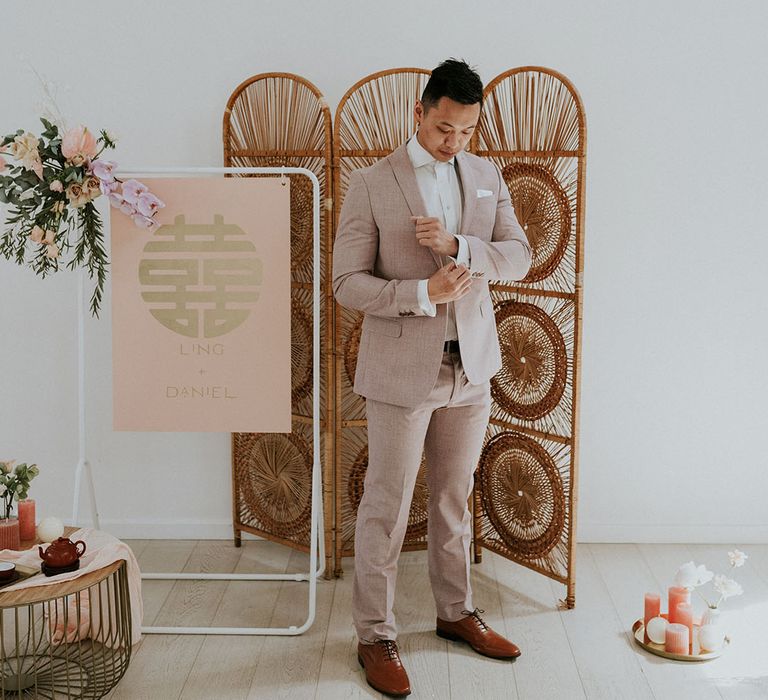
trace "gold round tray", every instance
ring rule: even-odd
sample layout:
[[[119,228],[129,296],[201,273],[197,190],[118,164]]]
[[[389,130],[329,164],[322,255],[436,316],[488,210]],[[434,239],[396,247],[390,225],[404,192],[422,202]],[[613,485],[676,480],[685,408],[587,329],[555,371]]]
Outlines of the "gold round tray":
[[[730,643],[730,638],[725,636],[723,645],[721,649],[717,651],[707,652],[701,652],[698,639],[698,630],[701,625],[693,624],[693,635],[694,639],[693,643],[692,654],[687,655],[672,653],[665,651],[664,644],[659,644],[649,641],[645,641],[644,619],[639,619],[632,625],[632,630],[634,638],[637,644],[651,653],[666,658],[681,661],[687,661],[691,662],[712,660],[719,657]]]

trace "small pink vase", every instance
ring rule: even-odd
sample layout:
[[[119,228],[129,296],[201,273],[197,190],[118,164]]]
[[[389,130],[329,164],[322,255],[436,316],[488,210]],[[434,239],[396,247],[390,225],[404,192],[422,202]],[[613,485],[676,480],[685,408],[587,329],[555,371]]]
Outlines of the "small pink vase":
[[[7,550],[5,549],[18,550],[20,547],[20,540],[19,523],[18,518],[13,517],[5,519],[0,519],[0,550]]]

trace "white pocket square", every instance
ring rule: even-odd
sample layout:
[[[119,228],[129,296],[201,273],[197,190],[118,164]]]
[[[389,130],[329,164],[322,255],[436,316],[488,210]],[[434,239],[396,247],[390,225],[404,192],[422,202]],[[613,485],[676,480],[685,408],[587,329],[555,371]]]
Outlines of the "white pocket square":
[[[488,197],[493,195],[493,191],[489,190],[482,189],[478,189],[477,192],[477,197],[479,198]]]

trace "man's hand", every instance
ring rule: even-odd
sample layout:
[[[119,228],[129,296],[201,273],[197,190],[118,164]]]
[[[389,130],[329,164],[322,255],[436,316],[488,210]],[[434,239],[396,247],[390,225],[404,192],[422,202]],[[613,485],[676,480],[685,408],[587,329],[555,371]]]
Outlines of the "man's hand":
[[[438,217],[412,216],[411,220],[415,222],[416,230],[416,237],[420,245],[431,248],[435,252],[441,255],[447,255],[454,256],[458,254],[459,247],[457,238],[454,235],[447,232],[440,221]]]
[[[467,267],[463,264],[456,266],[452,261],[441,268],[429,278],[427,288],[430,301],[435,304],[446,303],[456,300],[464,296],[469,292],[472,282],[472,278]]]

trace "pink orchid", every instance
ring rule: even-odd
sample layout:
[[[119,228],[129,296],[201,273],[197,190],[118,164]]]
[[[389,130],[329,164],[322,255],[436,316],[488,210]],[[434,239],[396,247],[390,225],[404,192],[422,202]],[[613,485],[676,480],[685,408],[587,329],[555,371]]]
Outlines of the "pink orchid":
[[[59,179],[52,181],[49,186],[50,190],[54,192],[63,192],[63,184]]]
[[[141,228],[145,228],[151,232],[153,232],[160,226],[153,218],[147,217],[139,213],[132,215],[132,219],[135,225]]]
[[[91,162],[90,172],[104,182],[113,182],[114,180],[113,171],[117,165],[116,162],[98,159]]]
[[[143,216],[150,217],[154,215],[158,209],[162,208],[166,205],[154,195],[148,192],[143,192],[138,196],[137,205],[137,209]]]
[[[121,204],[119,206],[121,212],[127,215],[132,216],[137,213],[135,208],[133,204],[127,200],[123,199]]]
[[[115,180],[108,181],[100,180],[100,189],[101,193],[105,195],[109,195],[116,192],[120,184]]]
[[[109,192],[108,196],[111,206],[116,208],[120,208],[124,202],[123,198],[119,193],[115,192]]]
[[[62,137],[61,148],[62,153],[66,159],[76,165],[81,165],[88,159],[93,158],[96,154],[98,146],[96,139],[86,127],[82,126],[68,130]]]
[[[135,205],[137,202],[139,195],[148,192],[148,188],[142,183],[134,179],[131,179],[124,182],[122,188],[122,195],[125,201]]]

